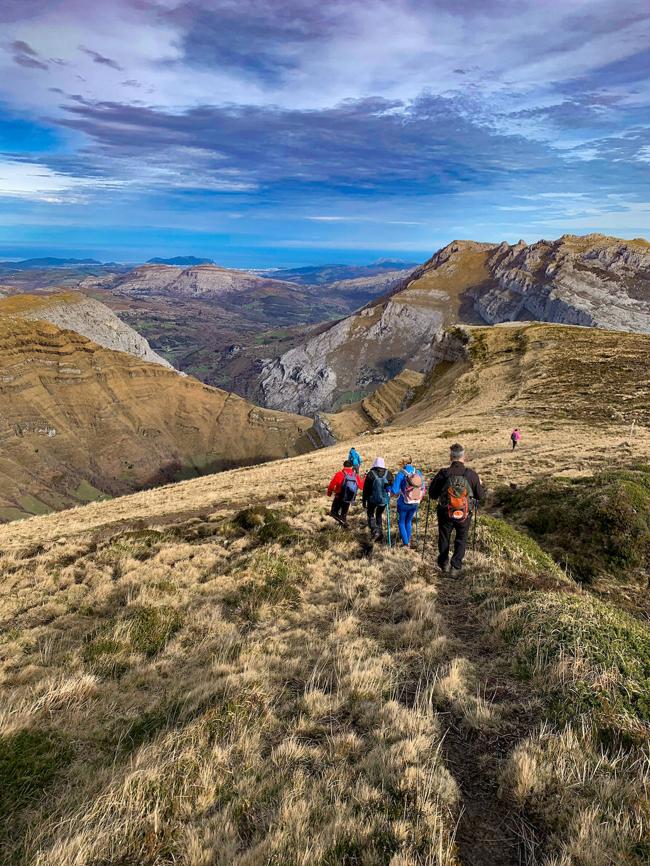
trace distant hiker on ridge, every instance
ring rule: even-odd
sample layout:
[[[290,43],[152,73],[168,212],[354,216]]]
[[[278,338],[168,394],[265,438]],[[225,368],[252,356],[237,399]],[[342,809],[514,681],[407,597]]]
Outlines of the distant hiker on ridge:
[[[348,456],[348,460],[350,460],[354,469],[354,470],[358,472],[360,468],[363,461],[361,456],[353,445],[350,450]]]
[[[397,496],[397,510],[400,535],[404,545],[409,547],[413,521],[425,492],[424,478],[421,472],[413,466],[411,457],[403,462],[402,469],[398,472],[392,485],[391,492]]]
[[[327,489],[327,496],[334,496],[330,512],[330,516],[343,526],[347,526],[347,515],[351,504],[356,497],[358,490],[364,487],[363,481],[353,467],[352,461],[346,460],[343,464],[343,469],[338,471],[332,478]]]
[[[441,468],[433,479],[429,488],[429,498],[437,501],[438,535],[438,564],[442,571],[456,577],[460,576],[470,527],[473,502],[485,498],[485,490],[477,473],[464,465],[465,457],[464,448],[459,444],[453,444],[450,450],[450,466]],[[452,531],[455,531],[454,552],[449,565],[449,553]]]
[[[512,432],[510,437],[512,444],[512,450],[514,451],[516,448],[518,443],[521,439],[521,433],[519,428],[514,428]]]
[[[367,512],[368,524],[372,538],[380,542],[383,538],[383,517],[390,495],[390,487],[394,480],[391,472],[386,469],[384,459],[378,455],[364,479],[362,503]]]

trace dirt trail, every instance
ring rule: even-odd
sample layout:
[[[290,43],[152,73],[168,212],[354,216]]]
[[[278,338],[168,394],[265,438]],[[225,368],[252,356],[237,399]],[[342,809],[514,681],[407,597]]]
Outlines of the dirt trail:
[[[454,646],[454,654],[469,660],[474,667],[481,693],[499,715],[496,730],[473,730],[464,725],[458,713],[450,705],[448,718],[449,726],[443,744],[447,766],[459,785],[462,797],[462,811],[456,836],[461,866],[534,866],[539,841],[533,828],[524,824],[513,804],[499,796],[499,774],[505,760],[517,743],[531,732],[539,719],[539,708],[523,684],[513,677],[507,659],[499,655],[497,646],[491,644],[485,621],[470,597],[469,578],[453,579],[441,576],[438,582],[439,590],[438,608]]]

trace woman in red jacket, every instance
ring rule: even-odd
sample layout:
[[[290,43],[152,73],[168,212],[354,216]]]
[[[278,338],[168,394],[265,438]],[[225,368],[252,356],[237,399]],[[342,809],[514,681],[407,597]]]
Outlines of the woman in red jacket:
[[[338,471],[332,478],[327,489],[327,495],[334,497],[329,515],[343,526],[347,526],[347,515],[351,504],[354,500],[358,491],[363,489],[363,481],[354,468],[351,460],[346,460],[343,465],[343,469]]]

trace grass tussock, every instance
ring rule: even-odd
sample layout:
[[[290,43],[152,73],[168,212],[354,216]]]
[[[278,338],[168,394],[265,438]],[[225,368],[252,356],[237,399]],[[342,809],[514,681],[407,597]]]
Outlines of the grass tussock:
[[[650,734],[650,631],[647,626],[619,609],[590,596],[548,592],[531,594],[527,599],[509,607],[495,617],[493,623],[514,651],[516,663],[522,674],[537,678],[542,689],[549,693],[556,718],[561,722],[574,720],[582,714],[592,718],[603,735],[635,738],[643,742]]]
[[[620,579],[650,568],[650,469],[642,468],[603,472],[588,478],[567,479],[551,478],[535,481],[519,489],[500,488],[497,500],[507,517],[526,527],[555,560],[564,564],[578,580],[589,581],[603,574],[610,574]]]
[[[521,573],[552,577],[561,582],[566,582],[566,576],[549,554],[544,551],[534,539],[515,528],[505,521],[488,515],[482,515],[480,519],[480,547],[494,561],[498,562],[500,567],[511,574]]]
[[[559,731],[544,726],[539,733],[518,745],[510,757],[502,775],[502,784],[529,819],[546,828],[548,834],[546,863],[553,866],[640,866],[648,862],[650,851],[648,832],[650,817],[650,802],[648,795],[650,768],[646,756],[638,752],[605,750],[590,730],[571,726]]]

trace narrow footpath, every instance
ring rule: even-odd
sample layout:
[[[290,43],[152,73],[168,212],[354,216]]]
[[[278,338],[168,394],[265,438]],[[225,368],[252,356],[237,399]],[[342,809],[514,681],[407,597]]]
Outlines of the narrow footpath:
[[[513,804],[499,794],[499,776],[505,761],[518,742],[532,732],[539,720],[539,707],[524,684],[512,675],[509,659],[499,654],[498,645],[491,640],[484,616],[470,596],[469,577],[454,579],[438,574],[438,608],[453,646],[454,656],[467,659],[475,670],[478,690],[494,711],[496,724],[485,729],[470,729],[452,705],[448,707],[448,727],[443,744],[447,766],[459,785],[462,798],[462,809],[456,836],[461,866],[532,866],[538,861],[539,841],[534,830],[523,821]]]

